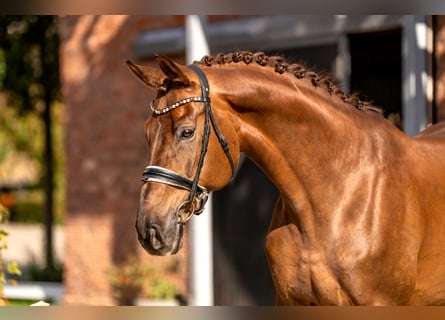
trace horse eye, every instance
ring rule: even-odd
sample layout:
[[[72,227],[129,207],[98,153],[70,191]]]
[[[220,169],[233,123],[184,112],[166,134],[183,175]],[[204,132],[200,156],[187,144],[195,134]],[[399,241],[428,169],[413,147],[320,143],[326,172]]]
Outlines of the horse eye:
[[[180,135],[180,139],[183,140],[191,139],[194,135],[195,130],[191,128],[187,128],[183,130],[182,131]]]

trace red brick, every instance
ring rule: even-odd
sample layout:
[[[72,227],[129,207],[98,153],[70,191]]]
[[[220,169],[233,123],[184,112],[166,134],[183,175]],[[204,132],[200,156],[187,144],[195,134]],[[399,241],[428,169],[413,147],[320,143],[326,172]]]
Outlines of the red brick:
[[[148,102],[154,93],[143,87],[129,72],[125,63],[126,58],[134,59],[132,49],[134,39],[143,31],[183,25],[184,18],[180,16],[143,17],[115,16],[67,16],[60,18],[61,44],[61,73],[65,110],[66,175],[67,179],[66,200],[66,251],[64,260],[66,293],[63,303],[67,305],[112,305],[116,303],[113,298],[108,271],[112,265],[124,261],[133,255],[139,255],[144,262],[159,266],[167,261],[178,261],[177,273],[173,279],[183,294],[187,295],[187,272],[186,249],[176,256],[170,258],[149,256],[137,242],[134,224],[136,216],[140,186],[140,178],[148,153],[144,139],[144,124],[148,115]]]

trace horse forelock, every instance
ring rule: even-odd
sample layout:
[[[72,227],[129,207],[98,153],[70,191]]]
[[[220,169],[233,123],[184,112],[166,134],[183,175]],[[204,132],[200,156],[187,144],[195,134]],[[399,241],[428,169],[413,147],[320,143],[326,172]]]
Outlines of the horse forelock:
[[[280,74],[287,73],[293,74],[298,79],[309,79],[311,83],[314,87],[324,87],[331,96],[336,96],[347,103],[362,111],[371,111],[383,114],[382,110],[378,107],[374,106],[371,102],[362,100],[359,97],[358,93],[347,94],[326,74],[316,72],[301,64],[293,63],[289,64],[282,56],[269,56],[262,52],[253,53],[248,51],[238,51],[225,54],[221,53],[213,56],[209,55],[204,56],[200,62],[207,66],[222,65],[233,63],[256,64],[265,67],[269,67],[273,68],[275,72]]]

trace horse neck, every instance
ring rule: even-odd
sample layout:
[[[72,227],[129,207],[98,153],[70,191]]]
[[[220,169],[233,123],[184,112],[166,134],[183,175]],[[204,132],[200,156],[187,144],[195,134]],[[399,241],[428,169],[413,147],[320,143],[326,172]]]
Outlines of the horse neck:
[[[263,100],[259,97],[262,102],[268,104],[269,108],[263,110],[259,113],[240,113],[242,133],[240,137],[241,150],[260,167],[266,172],[283,194],[289,191],[294,194],[289,188],[290,180],[298,180],[306,185],[317,181],[319,177],[328,175],[328,171],[340,163],[348,162],[347,155],[340,151],[345,149],[350,135],[356,137],[356,141],[363,141],[362,133],[356,131],[355,119],[347,117],[336,111],[327,111],[333,107],[323,104],[321,99],[307,100],[301,92],[295,97],[280,97],[281,103],[275,105],[272,96],[271,101]],[[355,142],[354,149],[360,145]]]
[[[290,199],[289,203],[296,203],[301,207],[309,207],[315,201],[314,197],[324,192],[333,192],[332,187],[338,183],[334,179],[343,179],[357,168],[373,161],[382,161],[384,151],[379,142],[380,128],[389,136],[392,131],[380,115],[370,115],[344,102],[340,98],[331,96],[324,88],[316,88],[307,80],[293,79],[291,75],[276,75],[273,71],[267,75],[257,79],[242,78],[237,75],[250,73],[238,73],[232,75],[232,82],[239,86],[236,91],[232,88],[228,88],[226,96],[234,110],[234,122],[238,122],[240,149],[263,170],[279,189],[283,197]],[[300,212],[302,208],[294,208]],[[324,188],[332,190],[320,190]]]

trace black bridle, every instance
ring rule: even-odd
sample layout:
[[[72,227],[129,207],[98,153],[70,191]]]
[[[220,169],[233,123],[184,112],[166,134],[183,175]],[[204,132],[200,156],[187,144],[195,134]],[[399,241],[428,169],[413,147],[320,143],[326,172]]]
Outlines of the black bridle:
[[[208,146],[210,135],[210,123],[224,151],[232,169],[232,177],[235,172],[235,168],[233,160],[230,154],[228,144],[225,138],[218,129],[211,108],[209,93],[209,83],[203,71],[194,64],[187,66],[198,75],[200,82],[202,93],[202,97],[193,97],[184,99],[162,109],[156,109],[154,105],[154,99],[150,105],[153,112],[153,116],[161,116],[179,107],[192,102],[201,102],[205,103],[205,113],[204,132],[202,138],[202,147],[197,169],[194,179],[190,180],[170,170],[157,166],[147,166],[143,173],[142,180],[145,183],[152,181],[166,184],[172,186],[190,191],[188,199],[179,206],[176,213],[178,223],[183,224],[189,220],[194,213],[198,215],[203,212],[209,193],[206,188],[198,184]]]

